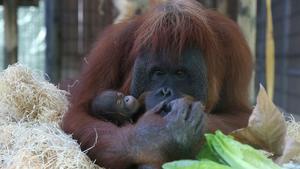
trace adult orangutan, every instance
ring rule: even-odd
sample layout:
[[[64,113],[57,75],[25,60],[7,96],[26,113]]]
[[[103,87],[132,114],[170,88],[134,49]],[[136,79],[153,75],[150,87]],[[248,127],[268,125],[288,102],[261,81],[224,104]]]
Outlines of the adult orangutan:
[[[218,129],[228,132],[246,125],[249,113],[248,94],[248,89],[252,68],[252,61],[249,49],[237,25],[232,21],[211,10],[205,9],[197,2],[192,0],[171,0],[146,14],[135,18],[126,22],[111,26],[103,33],[102,37],[90,54],[79,80],[79,84],[73,89],[70,109],[64,116],[62,126],[67,133],[73,133],[73,137],[79,141],[83,150],[91,148],[88,153],[89,157],[95,160],[101,166],[112,169],[139,168],[159,168],[165,162],[178,159],[191,158],[199,151],[201,138],[205,128],[211,131]],[[139,112],[140,115],[133,124],[118,126],[105,120],[105,118],[97,118],[91,114],[91,102],[99,94],[107,90],[113,90],[138,98],[142,93],[146,93],[145,100],[145,110]]]

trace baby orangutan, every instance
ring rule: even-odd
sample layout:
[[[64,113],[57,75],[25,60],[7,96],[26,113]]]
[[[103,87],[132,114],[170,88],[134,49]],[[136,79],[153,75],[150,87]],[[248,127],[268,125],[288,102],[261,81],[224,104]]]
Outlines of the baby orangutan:
[[[118,125],[121,125],[127,122],[130,122],[133,115],[139,110],[140,106],[140,104],[138,100],[132,96],[126,96],[123,94],[119,92],[111,90],[107,90],[98,95],[93,99],[91,107],[91,111],[92,115],[97,116],[95,117],[103,118],[114,123]]]

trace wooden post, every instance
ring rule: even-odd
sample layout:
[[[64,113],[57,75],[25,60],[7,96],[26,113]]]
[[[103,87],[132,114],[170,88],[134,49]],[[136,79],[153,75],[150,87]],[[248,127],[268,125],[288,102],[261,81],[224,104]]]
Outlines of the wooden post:
[[[10,64],[16,63],[17,62],[18,44],[18,38],[17,19],[17,1],[19,0],[6,0],[3,2],[4,8],[4,14],[5,28],[4,32],[5,40],[5,44],[4,49],[5,55],[4,64],[5,68]]]
[[[17,0],[17,5],[20,6],[38,6],[39,2],[39,0]],[[3,5],[4,3],[4,1],[11,1],[9,0],[0,0],[0,5]]]
[[[61,17],[58,15],[60,15],[62,10],[58,4],[59,4],[59,0],[45,0],[46,14],[45,12],[46,18],[45,16],[46,22],[47,32],[46,41],[47,45],[46,50],[46,61],[45,70],[47,74],[50,78],[51,82],[56,83],[60,81],[61,79],[62,60],[61,53],[61,40],[59,39],[59,35],[60,21]]]
[[[255,0],[242,0],[240,1],[239,2],[239,13],[237,19],[239,25],[248,43],[251,50],[251,52],[253,56],[253,61],[255,64],[256,38],[256,17],[257,1]],[[252,80],[250,86],[250,99],[253,104],[255,101],[255,70],[253,70],[253,75]]]

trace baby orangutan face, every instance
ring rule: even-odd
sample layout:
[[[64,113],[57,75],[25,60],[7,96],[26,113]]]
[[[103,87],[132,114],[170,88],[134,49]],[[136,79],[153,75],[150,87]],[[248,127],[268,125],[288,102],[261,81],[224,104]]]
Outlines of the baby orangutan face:
[[[92,111],[91,110],[93,116],[104,118],[110,121],[115,122],[118,124],[121,124],[125,122],[130,120],[132,116],[133,115],[137,112],[140,106],[140,104],[138,100],[132,96],[126,96],[122,93],[116,91],[108,90],[107,90],[98,95],[93,99],[91,107]]]
[[[126,113],[127,114],[131,116],[132,115],[137,111],[139,107],[139,103],[135,97],[129,95],[125,96],[123,93],[112,91],[108,91],[103,94],[107,96],[105,97],[109,97],[109,95],[116,95],[111,97],[112,100],[110,101],[115,102],[115,107],[117,111]],[[109,103],[109,100],[108,101]]]

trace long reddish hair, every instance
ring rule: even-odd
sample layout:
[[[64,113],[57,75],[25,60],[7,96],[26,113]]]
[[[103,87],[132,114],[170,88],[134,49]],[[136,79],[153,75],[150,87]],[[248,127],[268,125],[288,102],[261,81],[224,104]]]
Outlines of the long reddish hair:
[[[139,16],[125,22],[108,27],[102,34],[101,38],[89,55],[79,80],[79,84],[73,89],[72,96],[72,109],[84,108],[86,112],[91,100],[97,93],[107,89],[113,89],[122,91],[128,95],[132,76],[132,70],[135,59],[141,51],[146,49],[156,55],[162,52],[167,52],[172,60],[177,60],[183,50],[189,47],[195,47],[200,49],[204,56],[208,72],[208,81],[209,85],[208,94],[208,99],[205,105],[207,111],[212,112],[229,111],[233,109],[239,109],[243,111],[249,110],[248,95],[248,86],[251,78],[252,66],[252,59],[250,51],[244,38],[238,26],[231,20],[219,14],[208,9],[203,8],[201,4],[193,0],[170,0],[164,5],[155,8],[142,16]]]

